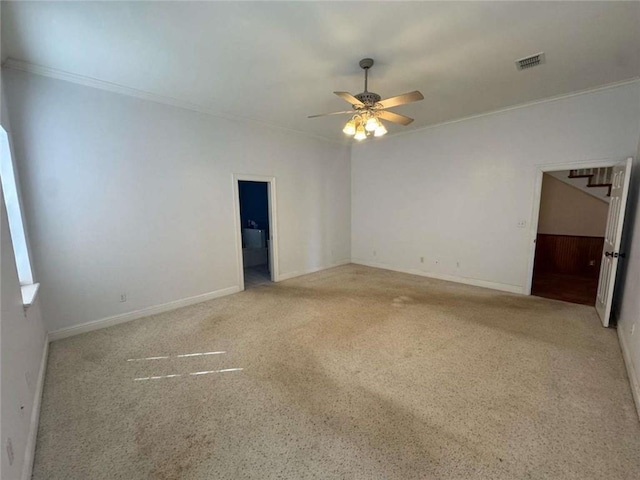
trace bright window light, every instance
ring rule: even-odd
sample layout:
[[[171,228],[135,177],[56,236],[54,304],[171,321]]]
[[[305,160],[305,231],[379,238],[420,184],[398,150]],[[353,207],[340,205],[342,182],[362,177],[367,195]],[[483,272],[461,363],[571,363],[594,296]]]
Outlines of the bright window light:
[[[4,128],[0,127],[0,175],[4,199],[7,211],[10,233],[12,241],[20,284],[24,287],[33,284],[33,277],[23,221],[19,199],[17,185],[10,147],[8,135]]]

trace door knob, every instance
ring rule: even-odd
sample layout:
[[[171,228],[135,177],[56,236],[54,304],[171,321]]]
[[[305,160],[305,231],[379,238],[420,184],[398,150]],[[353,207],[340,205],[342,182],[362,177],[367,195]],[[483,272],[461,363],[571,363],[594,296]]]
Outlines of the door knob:
[[[612,252],[605,252],[605,256],[615,258],[621,257],[619,258],[625,258],[626,256],[626,254],[624,253]]]

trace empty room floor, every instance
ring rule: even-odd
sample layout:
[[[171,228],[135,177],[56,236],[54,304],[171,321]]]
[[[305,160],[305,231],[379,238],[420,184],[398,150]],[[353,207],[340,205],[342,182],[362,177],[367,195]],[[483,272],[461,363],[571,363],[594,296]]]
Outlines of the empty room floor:
[[[592,307],[511,294],[354,265],[348,265],[51,343],[34,467],[34,479],[465,479],[633,479],[640,473],[640,428],[615,331],[601,327]]]

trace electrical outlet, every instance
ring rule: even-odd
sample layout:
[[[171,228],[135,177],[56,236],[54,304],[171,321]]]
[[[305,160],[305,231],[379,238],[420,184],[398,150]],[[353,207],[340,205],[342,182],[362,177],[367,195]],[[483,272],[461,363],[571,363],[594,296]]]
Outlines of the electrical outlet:
[[[120,302],[126,302],[127,300],[127,295],[126,293],[122,293],[120,296]]]
[[[373,250],[373,256],[376,256],[377,255],[377,251],[375,250]]]
[[[420,263],[424,263],[424,257],[420,257]]]
[[[10,467],[13,463],[14,461],[14,453],[12,443],[12,441],[10,437],[7,438],[6,449],[9,463]]]
[[[631,331],[631,335],[635,334],[634,333],[635,328],[635,324],[636,323],[632,324]]]
[[[527,223],[526,220],[522,219],[517,221],[517,228],[525,228]]]
[[[459,268],[460,268],[460,263],[458,260],[456,263],[456,267]]]

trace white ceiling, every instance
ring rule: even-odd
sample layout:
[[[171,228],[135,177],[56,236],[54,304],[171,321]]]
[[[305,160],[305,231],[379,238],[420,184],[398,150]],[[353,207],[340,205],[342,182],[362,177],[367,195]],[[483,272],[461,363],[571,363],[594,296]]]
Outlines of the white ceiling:
[[[224,115],[241,116],[292,129],[313,133],[331,140],[343,140],[341,129],[346,117],[307,119],[307,115],[342,110],[349,105],[331,93],[335,90],[362,92],[363,78],[357,61],[366,56],[377,61],[370,73],[369,89],[387,97],[417,89],[423,92],[425,101],[393,109],[416,119],[409,127],[390,126],[391,133],[413,129],[537,100],[634,78],[640,76],[640,2],[208,2],[136,2],[2,2],[2,56],[109,82],[196,104]],[[516,71],[514,60],[542,51],[546,53],[546,64],[530,70]]]

